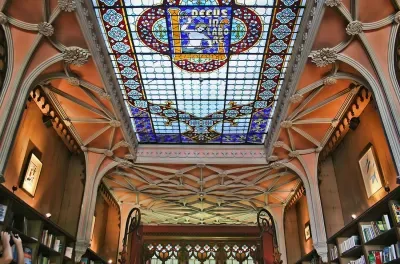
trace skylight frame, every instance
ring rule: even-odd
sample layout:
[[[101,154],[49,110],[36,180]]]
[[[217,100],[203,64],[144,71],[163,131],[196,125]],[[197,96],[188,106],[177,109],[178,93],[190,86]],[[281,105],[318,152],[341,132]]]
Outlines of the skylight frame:
[[[144,121],[148,118],[134,116],[132,109],[134,104],[127,94],[127,89],[124,85],[123,78],[119,69],[117,59],[118,53],[114,51],[107,35],[106,23],[100,13],[109,9],[116,9],[120,8],[125,15],[123,17],[125,24],[130,28],[127,30],[128,36],[131,40],[130,45],[131,51],[125,54],[133,56],[138,66],[138,70],[140,77],[140,82],[144,86],[143,93],[146,98],[151,98],[146,92],[152,92],[146,86],[150,86],[148,81],[153,81],[142,77],[141,73],[142,69],[139,65],[138,55],[142,56],[143,53],[137,53],[132,35],[134,25],[127,22],[129,15],[127,15],[129,8],[143,8],[143,7],[125,5],[126,0],[93,0],[95,10],[110,57],[112,61],[117,78],[121,86],[121,90],[132,121],[133,128],[136,133],[139,143],[144,144],[217,144],[263,144],[265,139],[279,94],[285,75],[286,67],[288,66],[301,19],[305,6],[305,0],[275,0],[273,5],[263,6],[259,5],[245,6],[247,8],[272,8],[271,22],[268,29],[267,36],[263,33],[262,38],[266,38],[266,45],[260,48],[265,51],[254,53],[262,57],[263,62],[273,55],[268,55],[271,51],[271,30],[277,21],[277,15],[281,11],[288,8],[295,11],[295,15],[294,22],[289,35],[289,39],[284,41],[287,45],[286,52],[276,53],[283,57],[282,67],[278,75],[279,77],[274,79],[277,84],[275,88],[276,92],[268,101],[268,106],[256,112],[260,112],[270,108],[270,113],[267,118],[258,118],[266,121],[265,130],[261,133],[251,132],[251,127],[256,111],[253,106],[250,116],[245,118],[236,118],[235,120],[239,125],[244,119],[247,123],[247,133],[243,132],[237,135],[245,135],[245,141],[234,140],[230,142],[223,139],[225,135],[229,136],[227,122],[226,110],[232,109],[228,105],[230,100],[227,92],[230,81],[236,81],[236,79],[228,79],[229,63],[234,60],[231,56],[240,56],[247,53],[235,55],[229,49],[225,78],[218,78],[225,81],[225,87],[224,100],[214,100],[218,102],[223,102],[223,106],[224,114],[222,125],[222,135],[217,142],[211,140],[206,142],[186,142],[182,140],[183,126],[178,125],[179,135],[178,141],[162,142],[158,140],[151,142],[146,142],[144,139],[145,134],[140,132],[140,126],[138,129],[139,120]],[[176,81],[190,81],[190,78],[181,80],[174,77],[174,66],[172,58],[174,56],[169,52],[169,56],[172,72],[172,78],[161,78],[165,81],[172,81],[172,85],[175,99],[173,104],[179,113],[179,104],[180,99],[177,98]],[[166,118],[158,118],[151,114],[150,107],[151,101],[156,102],[156,100],[147,99],[147,109],[153,132],[157,126],[160,132],[162,130],[159,124]],[[258,78],[254,78],[257,82],[257,88],[250,89],[257,97],[260,92],[261,80],[261,71],[264,67],[260,65],[259,70]],[[255,143],[248,139],[252,134],[262,135],[262,139]],[[231,1],[232,13],[239,8],[244,8]],[[169,122],[172,124],[176,123],[181,125],[183,118],[178,114],[175,122]],[[167,6],[167,0],[164,0],[163,6],[164,12],[173,5]],[[168,135],[170,130],[168,126],[164,126],[165,135]],[[195,120],[210,120],[210,118],[200,118]],[[196,99],[196,101],[203,102],[210,101],[206,100]],[[154,8],[154,6],[144,6],[145,9],[150,8]],[[234,100],[237,104],[244,101]],[[213,78],[207,78],[207,80],[212,82]],[[265,0],[250,0],[253,1],[267,1]],[[192,80],[199,81],[199,77]],[[232,25],[233,14],[232,16],[230,25]],[[255,102],[256,98],[253,100],[245,100]],[[192,99],[184,99],[188,102]],[[105,3],[111,4],[108,7]],[[238,0],[244,2],[247,0]],[[164,133],[158,133],[160,136]],[[101,8],[98,3],[102,4]]]

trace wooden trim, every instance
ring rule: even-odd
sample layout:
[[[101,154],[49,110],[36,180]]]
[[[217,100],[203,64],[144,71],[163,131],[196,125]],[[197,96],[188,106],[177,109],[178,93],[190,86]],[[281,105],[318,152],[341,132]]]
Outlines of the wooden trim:
[[[226,236],[201,236],[189,235],[191,236],[178,235],[176,236],[172,234],[168,235],[143,235],[144,241],[174,241],[178,240],[193,241],[224,241],[228,242],[233,241],[259,241],[261,237],[253,236],[247,236],[249,237],[243,236],[232,237]]]

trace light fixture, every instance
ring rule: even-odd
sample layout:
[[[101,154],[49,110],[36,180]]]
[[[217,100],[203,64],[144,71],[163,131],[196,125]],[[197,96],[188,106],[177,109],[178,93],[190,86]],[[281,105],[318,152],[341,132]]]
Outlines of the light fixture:
[[[48,128],[52,127],[52,116],[48,115],[43,115],[42,118],[43,124]]]
[[[113,262],[112,259],[109,259],[108,262],[110,264]]]
[[[349,123],[349,128],[354,131],[354,129],[355,131],[360,123],[360,119],[358,117],[355,117],[351,118],[351,119]]]
[[[352,219],[356,219],[358,217],[354,214],[351,215]]]
[[[51,216],[51,213],[47,213],[45,214],[46,218],[51,218],[52,214]]]

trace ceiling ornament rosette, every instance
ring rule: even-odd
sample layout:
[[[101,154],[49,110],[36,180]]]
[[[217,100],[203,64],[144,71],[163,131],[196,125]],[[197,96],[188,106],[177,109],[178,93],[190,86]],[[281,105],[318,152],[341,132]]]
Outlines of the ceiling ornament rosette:
[[[147,1],[135,2],[111,0],[93,0],[96,12],[110,56],[126,102],[138,140],[142,143],[223,143],[263,144],[264,140],[284,76],[303,11],[304,0],[277,0],[262,6],[257,1],[251,6],[242,1],[215,0]]]

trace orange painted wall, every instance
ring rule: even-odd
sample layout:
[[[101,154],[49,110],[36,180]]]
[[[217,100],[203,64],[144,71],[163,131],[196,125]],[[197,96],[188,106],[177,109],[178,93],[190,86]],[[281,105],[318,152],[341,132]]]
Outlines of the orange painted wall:
[[[368,200],[358,162],[365,147],[370,143],[374,146],[376,157],[380,165],[383,176],[392,190],[397,187],[396,180],[396,172],[378,112],[375,108],[373,101],[365,109],[360,118],[360,124],[355,131],[350,130],[334,152],[333,151],[332,157],[336,178],[343,215],[344,224],[348,223],[352,220],[350,215],[354,214],[359,215],[385,196],[386,194],[383,188],[381,189]]]
[[[10,157],[4,174],[5,180],[4,185],[11,190],[13,186],[19,186],[20,181],[24,176],[25,167],[32,149],[36,147],[41,154],[41,160],[43,165],[35,195],[33,198],[20,188],[14,193],[28,204],[43,214],[52,213],[52,220],[59,225],[75,236],[80,209],[81,199],[83,192],[83,184],[80,180],[80,176],[75,174],[70,169],[70,165],[72,154],[65,145],[54,129],[45,127],[42,121],[42,113],[34,102],[29,102],[26,109],[23,114]],[[72,195],[63,195],[67,184],[77,184],[77,189],[74,190],[75,200],[71,202],[68,198]],[[67,207],[74,207],[75,215],[69,216],[65,222],[61,217],[61,211]],[[74,168],[77,174],[83,169]]]
[[[299,234],[298,221],[297,217],[296,206],[291,206],[290,208],[286,210],[284,219],[285,239],[286,244],[287,262],[290,263],[294,263],[301,258],[301,254]]]
[[[95,209],[95,217],[96,217],[91,244],[90,248],[95,252],[99,254],[103,259],[107,260],[112,259],[113,263],[117,263],[118,245],[119,241],[120,227],[120,216],[119,209],[112,205],[98,192]]]
[[[306,196],[302,196],[298,201],[295,206],[296,208],[297,219],[299,239],[301,254],[303,256],[307,254],[313,250],[313,247],[312,238],[306,241],[305,238],[305,232],[304,234],[305,224],[310,221],[308,210],[307,200]]]

